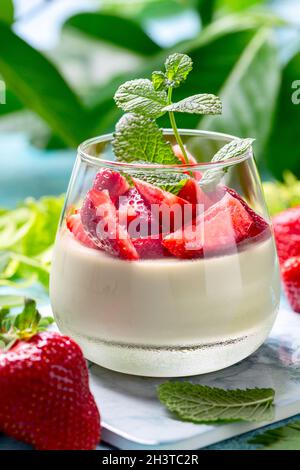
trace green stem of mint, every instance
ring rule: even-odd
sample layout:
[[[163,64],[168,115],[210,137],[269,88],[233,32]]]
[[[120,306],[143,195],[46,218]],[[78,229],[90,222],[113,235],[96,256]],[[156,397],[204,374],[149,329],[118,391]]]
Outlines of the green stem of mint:
[[[187,154],[183,143],[180,134],[179,134],[175,118],[174,113],[170,111],[169,116],[172,128],[177,142],[182,152],[186,164],[189,164],[189,162]],[[170,86],[168,89],[168,105],[173,103],[172,102],[172,94],[173,90]]]

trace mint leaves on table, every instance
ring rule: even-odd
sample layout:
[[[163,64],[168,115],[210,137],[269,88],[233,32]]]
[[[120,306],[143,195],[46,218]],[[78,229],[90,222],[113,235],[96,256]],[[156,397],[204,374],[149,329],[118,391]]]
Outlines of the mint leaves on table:
[[[200,385],[196,385],[188,382],[168,382],[161,384],[158,388],[158,396],[160,401],[179,419],[195,423],[205,423],[232,422],[240,420],[251,421],[266,421],[272,419],[274,410],[273,403],[275,393],[273,389],[265,388],[260,388],[227,390]]]
[[[249,444],[253,444],[263,446],[263,450],[300,450],[300,421],[296,421],[296,422],[281,426],[274,429],[268,430],[256,436],[248,441]]]
[[[230,142],[221,148],[214,156],[211,161],[215,163],[225,161],[236,158],[247,153],[251,147],[255,139],[247,138],[245,139],[235,139]],[[210,191],[219,183],[226,172],[229,169],[225,167],[223,168],[219,168],[208,170],[204,173],[200,183],[199,183],[202,189]]]
[[[190,57],[184,54],[172,54],[165,60],[165,72],[157,71],[153,72],[151,81],[147,79],[138,79],[129,81],[120,86],[114,97],[117,106],[127,113],[134,113],[137,118],[122,118],[121,125],[118,124],[114,142],[114,150],[117,159],[121,161],[132,161],[134,155],[139,155],[143,152],[143,161],[153,163],[157,144],[161,149],[165,141],[161,132],[159,137],[154,142],[151,138],[147,139],[147,145],[145,145],[145,134],[154,132],[154,127],[157,126],[156,135],[158,135],[159,128],[154,120],[168,112],[175,137],[184,157],[186,163],[189,163],[186,151],[177,128],[174,112],[182,112],[202,114],[221,114],[221,102],[219,98],[210,94],[195,95],[187,98],[177,103],[172,102],[173,89],[181,85],[186,79],[192,68],[192,61]],[[155,159],[155,163],[170,164],[169,152],[161,152]],[[137,119],[148,119],[148,121],[143,121],[143,125],[136,126]],[[131,140],[131,146],[124,146],[124,138]],[[175,156],[177,165],[179,160]]]

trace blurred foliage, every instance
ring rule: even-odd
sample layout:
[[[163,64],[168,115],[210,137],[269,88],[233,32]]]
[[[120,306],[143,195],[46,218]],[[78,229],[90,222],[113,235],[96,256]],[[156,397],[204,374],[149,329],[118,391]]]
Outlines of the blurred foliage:
[[[5,22],[9,24],[12,24],[14,20],[14,9],[13,0],[3,0],[1,1],[0,16],[0,20]]]
[[[281,178],[285,169],[291,169],[296,176],[300,177],[300,151],[297,143],[300,113],[300,106],[292,103],[292,81],[300,79],[300,34],[295,25],[287,23],[273,13],[266,0],[103,0],[101,10],[94,12],[83,11],[69,18],[63,26],[60,46],[49,55],[35,49],[17,36],[10,25],[13,17],[13,5],[11,0],[2,0],[0,11],[0,73],[8,87],[7,106],[0,106],[0,118],[4,119],[14,113],[29,109],[47,125],[48,140],[44,142],[50,146],[75,146],[84,139],[94,135],[112,130],[120,114],[113,101],[113,95],[117,87],[125,80],[138,77],[149,77],[152,70],[161,68],[166,55],[175,51],[188,53],[194,59],[194,69],[190,79],[175,96],[179,99],[188,94],[207,92],[220,94],[224,103],[223,116],[201,118],[191,115],[181,115],[178,121],[179,127],[196,127],[227,132],[243,137],[256,137],[256,152],[261,168],[270,172],[277,178]],[[180,21],[186,13],[193,16],[200,29],[192,38],[186,30],[186,39],[165,48],[153,31],[153,24],[165,29],[172,37],[170,21],[182,28]],[[279,38],[292,31],[296,36],[294,48],[287,48]],[[68,38],[73,46],[60,58]],[[81,74],[86,78],[80,81],[76,77]],[[168,125],[162,117],[160,125]],[[96,52],[90,62],[91,51]],[[96,68],[98,74],[91,80]]]
[[[26,287],[34,283],[39,282],[48,290],[51,258],[53,246],[58,224],[64,201],[64,196],[58,197],[44,197],[38,200],[30,198],[26,200],[15,209],[12,210],[0,209],[0,286],[13,287]]]
[[[288,208],[298,206],[300,205],[300,182],[290,171],[285,171],[283,175],[283,181],[281,182],[275,181],[277,182],[266,182],[263,184],[265,196],[267,204],[269,211],[272,216]]]

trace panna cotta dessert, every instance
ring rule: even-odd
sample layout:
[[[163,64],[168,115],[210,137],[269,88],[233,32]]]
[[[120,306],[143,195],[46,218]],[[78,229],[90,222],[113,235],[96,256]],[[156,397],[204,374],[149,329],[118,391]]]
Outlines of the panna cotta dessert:
[[[125,112],[116,125],[114,134],[88,140],[80,146],[69,188],[65,207],[55,244],[50,283],[51,304],[59,328],[78,342],[87,358],[102,366],[124,373],[159,377],[186,376],[214,371],[236,363],[249,355],[263,343],[272,327],[279,307],[280,281],[275,245],[253,156],[251,138],[243,139],[219,133],[178,129],[175,116],[182,113],[204,115],[222,114],[221,99],[213,94],[202,93],[174,102],[173,96],[193,69],[192,59],[185,54],[175,53],[166,58],[163,71],[154,71],[151,77],[127,81],[119,87],[114,97],[117,106]],[[172,130],[161,129],[156,120],[168,114]]]
[[[228,366],[249,355],[261,345],[272,327],[277,312],[280,294],[280,287],[276,255],[270,226],[260,215],[253,211],[235,190],[219,185],[214,192],[204,193],[195,179],[189,178],[177,196],[134,177],[133,188],[122,174],[111,169],[103,168],[96,173],[92,187],[87,193],[80,207],[69,211],[57,236],[51,275],[50,293],[53,310],[59,327],[79,343],[88,359],[105,367],[126,373],[150,376],[180,376],[208,372]],[[185,224],[181,225],[183,217],[176,217],[186,205],[188,210]],[[169,231],[165,232],[164,217],[169,223]]]

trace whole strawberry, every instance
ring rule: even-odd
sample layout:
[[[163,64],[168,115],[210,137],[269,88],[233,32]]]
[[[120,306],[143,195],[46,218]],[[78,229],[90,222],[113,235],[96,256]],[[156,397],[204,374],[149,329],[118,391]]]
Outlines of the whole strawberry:
[[[289,258],[300,255],[300,207],[295,207],[286,210],[277,215],[273,219],[273,224],[276,243],[279,259],[281,264],[285,262]]]
[[[10,436],[28,443],[40,450],[87,450],[94,449],[100,438],[100,416],[93,397],[89,389],[87,365],[79,347],[72,339],[55,332],[45,332],[46,327],[53,321],[49,318],[42,318],[38,312],[34,301],[26,300],[23,312],[14,318],[9,315],[9,311],[3,308],[0,313],[0,430]]]
[[[291,306],[295,312],[300,313],[300,256],[296,256],[298,257],[293,257],[285,261],[282,265],[281,269],[282,277],[284,284],[284,288],[286,296]]]

